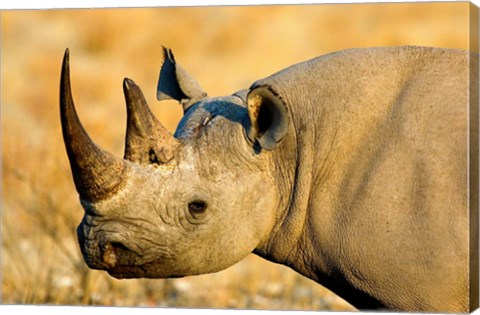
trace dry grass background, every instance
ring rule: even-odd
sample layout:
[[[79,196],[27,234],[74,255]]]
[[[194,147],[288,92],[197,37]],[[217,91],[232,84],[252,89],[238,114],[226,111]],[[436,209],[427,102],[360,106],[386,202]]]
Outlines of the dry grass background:
[[[73,184],[61,136],[58,107],[59,79],[61,60],[65,48],[70,47],[73,91],[79,114],[86,128],[97,144],[121,157],[126,121],[121,81],[126,76],[135,80],[143,89],[152,109],[169,130],[173,131],[182,114],[180,106],[171,102],[158,103],[155,98],[155,89],[162,58],[162,45],[172,48],[178,62],[196,78],[210,95],[224,95],[249,86],[254,81],[294,63],[336,50],[354,47],[405,45],[420,45],[462,48],[468,48],[468,3],[421,3],[389,4],[315,5],[240,7],[168,8],[23,11],[1,11],[1,52],[2,234],[1,262],[2,280],[2,302],[6,304],[91,304],[95,305],[320,310],[350,310],[349,305],[322,287],[284,267],[267,262],[253,255],[229,269],[215,274],[171,280],[116,280],[102,272],[89,270],[84,263],[77,245],[75,229],[83,214]]]

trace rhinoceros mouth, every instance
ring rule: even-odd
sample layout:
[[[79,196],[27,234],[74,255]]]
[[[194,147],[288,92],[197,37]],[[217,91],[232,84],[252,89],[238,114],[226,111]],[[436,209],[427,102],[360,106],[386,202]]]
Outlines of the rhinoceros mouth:
[[[107,272],[112,276],[119,279],[136,278],[162,278],[181,277],[183,275],[171,274],[173,268],[166,258],[149,261],[144,261],[145,257],[140,256],[123,243],[117,242],[105,242],[100,248],[99,255],[96,261],[100,270],[103,270]]]
[[[104,270],[110,275],[118,279],[146,278],[181,278],[185,276],[183,275],[166,273],[164,268],[159,268],[158,264],[152,263],[148,263],[143,265],[137,266],[118,266]]]
[[[147,278],[147,273],[143,268],[136,266],[119,266],[111,269],[106,269],[109,275],[110,275],[118,279],[122,279],[141,278]]]

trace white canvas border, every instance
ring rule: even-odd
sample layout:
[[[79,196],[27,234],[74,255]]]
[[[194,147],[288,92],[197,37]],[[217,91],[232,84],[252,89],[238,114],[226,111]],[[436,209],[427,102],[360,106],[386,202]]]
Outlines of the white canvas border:
[[[401,1],[395,0],[354,0],[346,1],[336,0],[318,1],[314,0],[306,1],[278,0],[199,0],[195,1],[187,0],[139,0],[135,1],[131,0],[74,0],[70,1],[52,0],[37,1],[31,0],[3,0],[0,3],[0,10],[50,9],[71,8],[124,8],[147,7],[192,6],[247,5],[300,4],[353,3],[387,3],[410,2],[465,2],[467,1],[449,0],[421,1],[411,0],[405,0]],[[120,315],[128,315],[132,314],[147,315],[159,314],[166,315],[192,314],[199,315],[245,315],[249,314],[266,315],[278,315],[282,314],[295,315],[306,315],[306,311],[274,311],[203,309],[148,308],[114,307],[72,306],[52,306],[20,305],[0,305],[0,314],[13,314],[62,315],[66,314],[73,315],[84,315],[87,311],[89,315],[105,314]],[[373,314],[402,314],[404,313],[380,312],[371,312]],[[470,2],[480,7],[480,0],[471,0]],[[334,314],[357,314],[350,312],[341,312],[335,311]],[[414,315],[423,313],[408,313]],[[480,314],[478,310],[473,314]],[[360,312],[364,314],[369,314],[369,312]]]

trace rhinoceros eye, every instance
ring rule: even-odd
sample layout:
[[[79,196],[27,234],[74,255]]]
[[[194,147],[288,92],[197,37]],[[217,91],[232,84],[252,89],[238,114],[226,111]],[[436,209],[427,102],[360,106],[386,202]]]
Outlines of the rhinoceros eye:
[[[149,152],[149,162],[152,164],[160,164],[159,160],[154,150],[152,149],[150,149]]]
[[[193,215],[197,215],[201,214],[205,212],[207,208],[207,203],[203,201],[199,200],[194,200],[196,201],[193,201],[188,204],[188,208],[190,212]]]

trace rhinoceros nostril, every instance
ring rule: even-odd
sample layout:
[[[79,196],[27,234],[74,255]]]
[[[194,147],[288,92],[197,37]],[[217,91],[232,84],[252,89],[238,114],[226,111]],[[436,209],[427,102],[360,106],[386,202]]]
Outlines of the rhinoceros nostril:
[[[114,247],[111,243],[107,243],[102,246],[102,261],[108,268],[112,268],[116,266],[117,262],[117,258]]]

